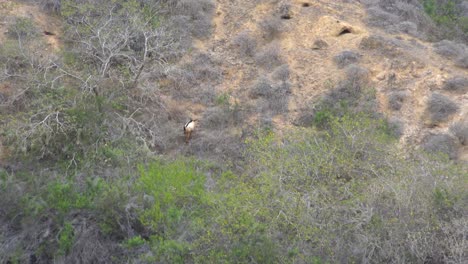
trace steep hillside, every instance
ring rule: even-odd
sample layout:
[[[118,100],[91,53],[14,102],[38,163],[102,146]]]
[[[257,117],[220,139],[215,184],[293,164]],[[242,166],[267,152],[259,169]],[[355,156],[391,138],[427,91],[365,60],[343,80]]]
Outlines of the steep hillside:
[[[468,106],[467,83],[467,66],[458,66],[455,62],[457,58],[438,54],[435,45],[404,33],[389,34],[381,29],[367,26],[368,15],[364,5],[353,1],[332,2],[327,1],[218,1],[214,22],[215,28],[212,36],[207,39],[198,41],[196,49],[216,59],[223,74],[223,81],[215,86],[216,91],[230,95],[230,100],[252,108],[248,121],[250,125],[257,124],[262,119],[272,120],[273,127],[278,130],[296,123],[295,120],[306,114],[313,115],[314,105],[345,77],[346,68],[353,64],[358,65],[365,71],[370,81],[367,85],[376,89],[377,105],[375,110],[383,114],[400,127],[402,146],[411,147],[422,145],[434,134],[447,134],[454,138],[449,129],[450,125],[457,123],[464,123],[466,128]],[[251,95],[251,90],[259,79],[270,81],[272,86],[288,86],[283,98],[286,102],[272,102],[273,106],[265,108],[263,99]],[[459,109],[436,121],[431,120],[429,106],[430,97],[435,93],[445,95]],[[467,146],[456,143],[455,153],[449,154],[467,160]],[[459,86],[455,91],[445,87],[456,78]],[[275,79],[275,72],[283,71],[290,73],[282,76],[282,80]],[[193,115],[202,117],[204,113],[193,108]],[[339,65],[334,61],[340,53],[343,57]],[[466,46],[459,46],[464,50],[461,56],[466,53]],[[440,49],[455,49],[449,46]],[[342,54],[347,51],[353,52],[348,54]]]
[[[467,1],[457,0],[301,0],[0,0],[0,263],[398,263],[468,263],[468,48]]]

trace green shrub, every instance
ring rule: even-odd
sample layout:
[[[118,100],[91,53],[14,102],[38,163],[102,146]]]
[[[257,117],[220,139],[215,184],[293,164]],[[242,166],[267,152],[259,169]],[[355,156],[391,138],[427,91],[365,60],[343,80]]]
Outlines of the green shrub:
[[[142,237],[138,235],[128,239],[125,241],[124,242],[124,246],[128,248],[133,248],[141,246],[145,244],[146,242]]]
[[[59,233],[58,238],[58,255],[65,255],[70,251],[73,246],[74,240],[74,231],[72,226],[70,222],[66,222]]]
[[[204,184],[205,180],[204,176],[195,170],[191,164],[181,161],[165,164],[158,162],[152,163],[146,168],[140,166],[139,169],[141,175],[137,183],[138,188],[146,195],[155,201],[142,211],[140,218],[143,224],[149,227],[156,232],[162,232],[163,229],[166,235],[170,235],[181,221],[185,218],[201,213],[201,209],[206,201],[204,195]]]

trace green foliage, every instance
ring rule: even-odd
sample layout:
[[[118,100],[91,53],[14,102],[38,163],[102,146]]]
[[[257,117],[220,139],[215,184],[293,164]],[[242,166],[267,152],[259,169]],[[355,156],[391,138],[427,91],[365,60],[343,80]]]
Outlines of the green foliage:
[[[58,240],[58,255],[64,255],[68,253],[71,249],[73,245],[74,241],[74,231],[72,226],[70,222],[66,222],[59,233]]]
[[[313,124],[318,127],[325,127],[326,125],[329,121],[331,119],[332,115],[328,109],[323,109],[325,110],[318,111],[315,113],[313,121]]]
[[[153,250],[156,254],[156,257],[151,258],[147,258],[146,261],[150,261],[166,263],[186,263],[186,258],[188,257],[189,249],[189,245],[188,243],[175,240],[168,240],[161,237],[155,236],[151,238],[151,246]]]
[[[468,27],[466,18],[460,14],[460,10],[458,6],[462,1],[456,0],[422,0],[423,6],[426,13],[439,25],[447,26],[448,28],[452,28],[459,27],[466,35],[468,32]]]
[[[163,164],[159,162],[150,164],[146,169],[141,166],[139,168],[141,176],[138,180],[137,185],[146,196],[153,198],[155,202],[141,212],[141,222],[155,231],[164,229],[167,236],[180,222],[184,217],[188,217],[197,214],[205,202],[204,193],[204,183],[205,179],[203,175],[193,169],[191,164],[180,161],[168,164]]]
[[[216,104],[219,105],[225,106],[229,106],[230,102],[229,104],[230,94],[228,93],[223,93],[219,95],[216,98]]]
[[[124,242],[124,246],[128,248],[133,248],[141,246],[145,244],[146,242],[142,237],[138,235],[128,239],[125,241]]]

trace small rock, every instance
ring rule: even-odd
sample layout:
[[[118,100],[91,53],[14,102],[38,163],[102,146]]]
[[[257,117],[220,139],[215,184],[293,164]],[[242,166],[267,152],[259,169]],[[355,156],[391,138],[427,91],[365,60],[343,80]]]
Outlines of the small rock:
[[[329,46],[328,43],[321,39],[316,39],[318,40],[315,40],[313,44],[312,49],[316,50],[319,49],[324,49],[328,47]]]
[[[376,77],[377,79],[381,81],[384,80],[385,80],[386,76],[386,73],[384,72],[379,73]]]

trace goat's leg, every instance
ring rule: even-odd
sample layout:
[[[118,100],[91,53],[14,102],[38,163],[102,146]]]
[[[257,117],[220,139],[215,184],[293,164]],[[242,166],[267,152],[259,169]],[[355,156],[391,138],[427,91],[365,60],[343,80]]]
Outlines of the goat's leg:
[[[189,142],[191,135],[191,131],[186,131],[185,136],[185,142],[188,143],[189,143]]]

